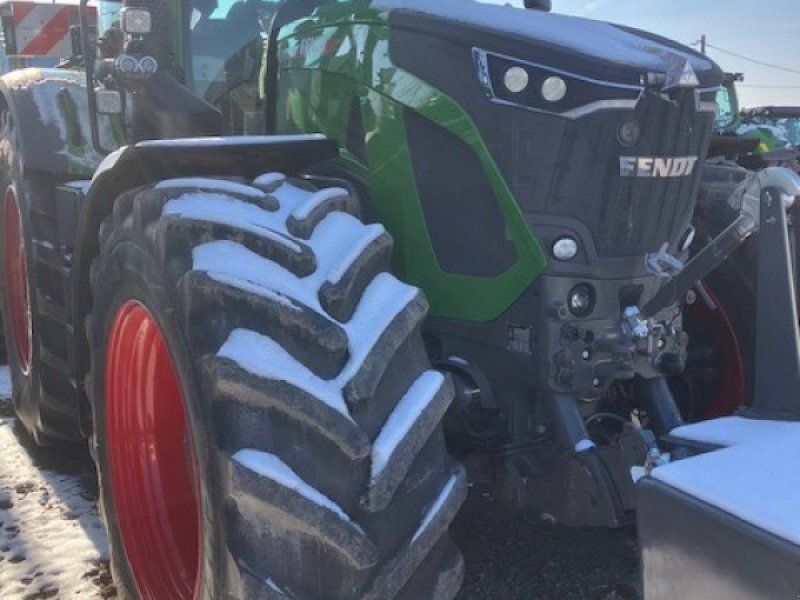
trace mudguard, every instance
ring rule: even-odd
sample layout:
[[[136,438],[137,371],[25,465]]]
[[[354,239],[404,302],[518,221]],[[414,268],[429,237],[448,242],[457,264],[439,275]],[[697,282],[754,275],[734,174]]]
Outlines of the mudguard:
[[[61,175],[72,178],[91,177],[103,157],[94,150],[91,139],[88,105],[84,73],[74,70],[29,68],[8,73],[0,77],[0,93],[8,106],[16,126],[18,147],[25,167],[39,171]],[[105,115],[99,115],[99,125],[101,140],[105,147],[116,148],[123,143],[123,128]]]

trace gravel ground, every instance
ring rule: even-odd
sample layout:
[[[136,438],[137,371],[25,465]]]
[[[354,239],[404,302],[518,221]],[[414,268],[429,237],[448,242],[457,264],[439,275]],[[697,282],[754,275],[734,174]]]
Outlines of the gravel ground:
[[[604,529],[572,529],[544,523],[535,515],[504,515],[490,495],[472,493],[451,529],[453,537],[464,553],[466,565],[465,582],[457,600],[638,600],[641,596],[638,550],[634,526],[618,530]]]
[[[0,599],[9,600],[108,598],[116,595],[108,574],[106,540],[95,506],[97,493],[93,467],[87,453],[80,448],[72,452],[51,452],[35,447],[14,418],[8,402],[7,368],[0,366]],[[464,586],[457,600],[634,600],[640,598],[638,553],[634,529],[569,529],[543,523],[534,515],[504,515],[491,496],[473,492],[452,527],[453,537],[464,552],[467,570]]]

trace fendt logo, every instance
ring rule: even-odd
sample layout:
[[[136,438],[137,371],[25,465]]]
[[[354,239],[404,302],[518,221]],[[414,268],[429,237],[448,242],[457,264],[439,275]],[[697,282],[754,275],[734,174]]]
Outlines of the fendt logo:
[[[620,173],[622,177],[662,178],[690,176],[693,172],[698,160],[698,156],[678,157],[639,157],[621,156],[620,161]]]

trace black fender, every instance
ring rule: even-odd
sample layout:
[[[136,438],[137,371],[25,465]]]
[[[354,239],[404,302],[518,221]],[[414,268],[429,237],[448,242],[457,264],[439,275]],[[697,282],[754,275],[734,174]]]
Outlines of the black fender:
[[[166,179],[184,177],[238,177],[250,179],[267,172],[277,171],[290,175],[300,174],[316,163],[338,157],[338,144],[322,135],[307,135],[216,137],[145,141],[119,149],[106,157],[97,169],[80,208],[74,252],[72,282],[72,312],[74,326],[82,328],[91,307],[91,292],[89,278],[91,264],[99,249],[98,233],[101,223],[112,211],[115,200],[125,191]],[[86,373],[89,367],[88,347],[78,350],[79,372]],[[81,344],[86,345],[86,340],[81,336]]]
[[[25,168],[70,178],[90,177],[103,158],[93,149],[89,126],[88,98],[84,73],[74,70],[28,68],[8,73],[0,77],[0,94],[8,107],[15,124],[17,133],[17,144],[22,163]],[[108,117],[103,116],[101,128],[106,138],[113,137]]]

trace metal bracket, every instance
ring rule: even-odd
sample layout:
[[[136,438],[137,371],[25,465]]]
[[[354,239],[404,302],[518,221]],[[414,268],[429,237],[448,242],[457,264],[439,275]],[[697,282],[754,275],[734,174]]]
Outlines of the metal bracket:
[[[648,319],[662,310],[681,301],[689,290],[718,267],[743,243],[759,230],[760,223],[761,204],[764,190],[773,188],[783,201],[779,204],[784,211],[793,204],[796,198],[800,197],[800,177],[788,169],[776,167],[765,169],[744,180],[731,196],[729,200],[730,205],[739,211],[739,216],[715,238],[686,263],[685,267],[670,279],[641,310],[642,316]]]
[[[755,393],[750,407],[741,411],[746,416],[760,418],[778,418],[800,420],[800,338],[792,262],[787,225],[786,210],[787,196],[784,190],[777,187],[768,187],[761,192],[757,290],[756,317],[755,380]]]
[[[658,252],[648,254],[646,258],[647,267],[653,274],[662,279],[668,279],[681,271],[684,267],[684,262],[672,255],[668,251],[668,243],[665,242]]]

